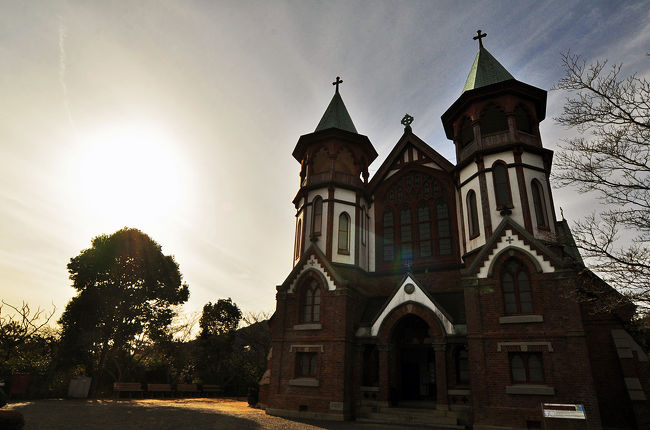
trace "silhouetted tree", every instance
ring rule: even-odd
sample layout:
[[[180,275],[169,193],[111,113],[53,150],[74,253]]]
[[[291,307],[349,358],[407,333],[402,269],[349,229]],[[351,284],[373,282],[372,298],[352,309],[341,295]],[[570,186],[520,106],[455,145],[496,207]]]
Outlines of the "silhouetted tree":
[[[621,65],[607,66],[607,61],[597,61],[589,66],[580,56],[567,53],[562,56],[565,75],[554,88],[569,92],[562,114],[555,120],[562,125],[576,128],[580,135],[566,141],[556,159],[554,176],[559,186],[574,185],[582,192],[594,192],[605,206],[601,213],[591,215],[576,223],[573,229],[577,244],[592,269],[634,302],[650,304],[650,83],[647,79],[634,75],[625,78],[620,76]],[[611,303],[615,307],[621,303]]]
[[[77,295],[71,299],[59,321],[62,327],[62,355],[71,364],[82,363],[93,377],[93,390],[101,380],[109,360],[115,362],[120,373],[119,362],[132,357],[142,343],[171,338],[168,329],[175,314],[174,306],[187,301],[189,294],[188,286],[182,282],[182,277],[178,265],[172,256],[163,255],[160,245],[138,229],[125,228],[110,235],[102,235],[93,239],[91,248],[84,250],[70,261],[67,267]],[[121,374],[113,374],[114,379],[120,379]]]
[[[200,336],[205,337],[227,334],[236,330],[243,315],[237,305],[232,302],[231,298],[226,299],[220,299],[214,304],[208,302],[203,308],[203,312],[199,321],[199,325],[201,330]]]

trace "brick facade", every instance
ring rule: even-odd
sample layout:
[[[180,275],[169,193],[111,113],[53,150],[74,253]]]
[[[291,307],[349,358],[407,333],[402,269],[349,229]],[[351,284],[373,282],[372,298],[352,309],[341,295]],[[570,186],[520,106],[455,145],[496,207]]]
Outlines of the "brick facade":
[[[337,91],[321,122],[332,126],[301,137],[293,155],[301,164],[301,185],[294,203],[305,228],[297,233],[294,267],[284,283],[277,287],[277,307],[271,321],[272,347],[267,371],[260,384],[260,399],[269,414],[310,418],[388,420],[397,415],[415,424],[420,417],[426,422],[486,429],[551,428],[555,429],[650,428],[648,357],[623,328],[631,314],[599,311],[580,298],[584,277],[598,279],[584,268],[565,221],[549,220],[549,225],[537,228],[528,184],[535,176],[548,185],[552,152],[543,148],[538,125],[545,115],[546,92],[510,78],[465,91],[442,117],[448,137],[456,143],[458,164],[452,165],[406,127],[403,135],[370,182],[367,168],[377,155],[367,137],[357,134]],[[309,239],[308,227],[313,221],[310,189],[327,189],[327,214],[323,214],[322,237]],[[586,420],[543,417],[542,407],[545,403],[583,406]],[[469,238],[463,223],[469,215],[465,195],[474,192],[481,209],[480,235]],[[507,128],[481,136],[485,106],[496,106],[496,115],[505,114]],[[513,203],[505,209],[494,204],[499,186],[507,186]],[[509,184],[497,183],[491,170],[497,161],[505,167]],[[459,128],[470,119],[475,139],[461,142]],[[531,126],[521,131],[514,113],[528,112]],[[353,224],[342,230],[333,222],[343,210]],[[342,239],[354,244],[348,253],[336,252]],[[329,151],[330,167],[317,161],[321,150]],[[553,204],[549,186],[542,201]],[[602,291],[615,292],[598,280]]]

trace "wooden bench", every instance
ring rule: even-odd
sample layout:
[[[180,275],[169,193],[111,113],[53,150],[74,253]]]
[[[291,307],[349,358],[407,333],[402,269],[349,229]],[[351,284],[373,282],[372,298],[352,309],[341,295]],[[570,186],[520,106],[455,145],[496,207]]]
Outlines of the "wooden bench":
[[[185,394],[196,394],[199,392],[197,384],[177,384],[176,390],[179,395],[182,393]]]
[[[120,392],[129,392],[129,397],[131,397],[134,392],[139,392],[144,393],[141,383],[135,382],[115,382],[113,385],[113,391],[118,398]]]
[[[203,384],[202,387],[202,392],[205,393],[213,393],[216,395],[215,396],[221,393],[222,391],[221,386],[214,384]]]
[[[169,393],[171,396],[172,389],[170,384],[147,384],[147,392],[152,393],[152,395],[155,395],[155,393],[162,393],[163,397],[165,396],[165,393]]]

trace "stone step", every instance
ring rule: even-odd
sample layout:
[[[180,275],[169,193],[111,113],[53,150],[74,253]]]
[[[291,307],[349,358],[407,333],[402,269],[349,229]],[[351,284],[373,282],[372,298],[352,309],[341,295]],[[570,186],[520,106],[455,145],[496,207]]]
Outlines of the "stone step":
[[[464,430],[467,428],[463,425],[440,423],[435,421],[429,420],[420,421],[420,420],[405,422],[402,418],[396,419],[396,417],[385,417],[380,415],[378,418],[365,417],[357,418],[356,421],[359,422],[373,424],[396,425],[404,427],[410,427],[422,429],[441,430]]]
[[[360,419],[368,420],[372,420],[376,422],[399,424],[438,426],[453,426],[449,428],[465,428],[462,426],[458,426],[458,419],[454,416],[446,416],[443,414],[436,414],[431,412],[444,412],[442,411],[432,411],[428,413],[419,412],[417,413],[409,413],[405,411],[386,408],[379,412],[373,412],[364,414]]]

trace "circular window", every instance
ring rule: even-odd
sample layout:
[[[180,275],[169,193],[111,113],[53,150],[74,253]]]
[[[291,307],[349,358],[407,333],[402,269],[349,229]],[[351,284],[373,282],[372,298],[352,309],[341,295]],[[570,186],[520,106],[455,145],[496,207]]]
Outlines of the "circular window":
[[[412,294],[415,290],[415,288],[413,284],[407,284],[406,286],[405,284],[404,291],[408,294]]]

